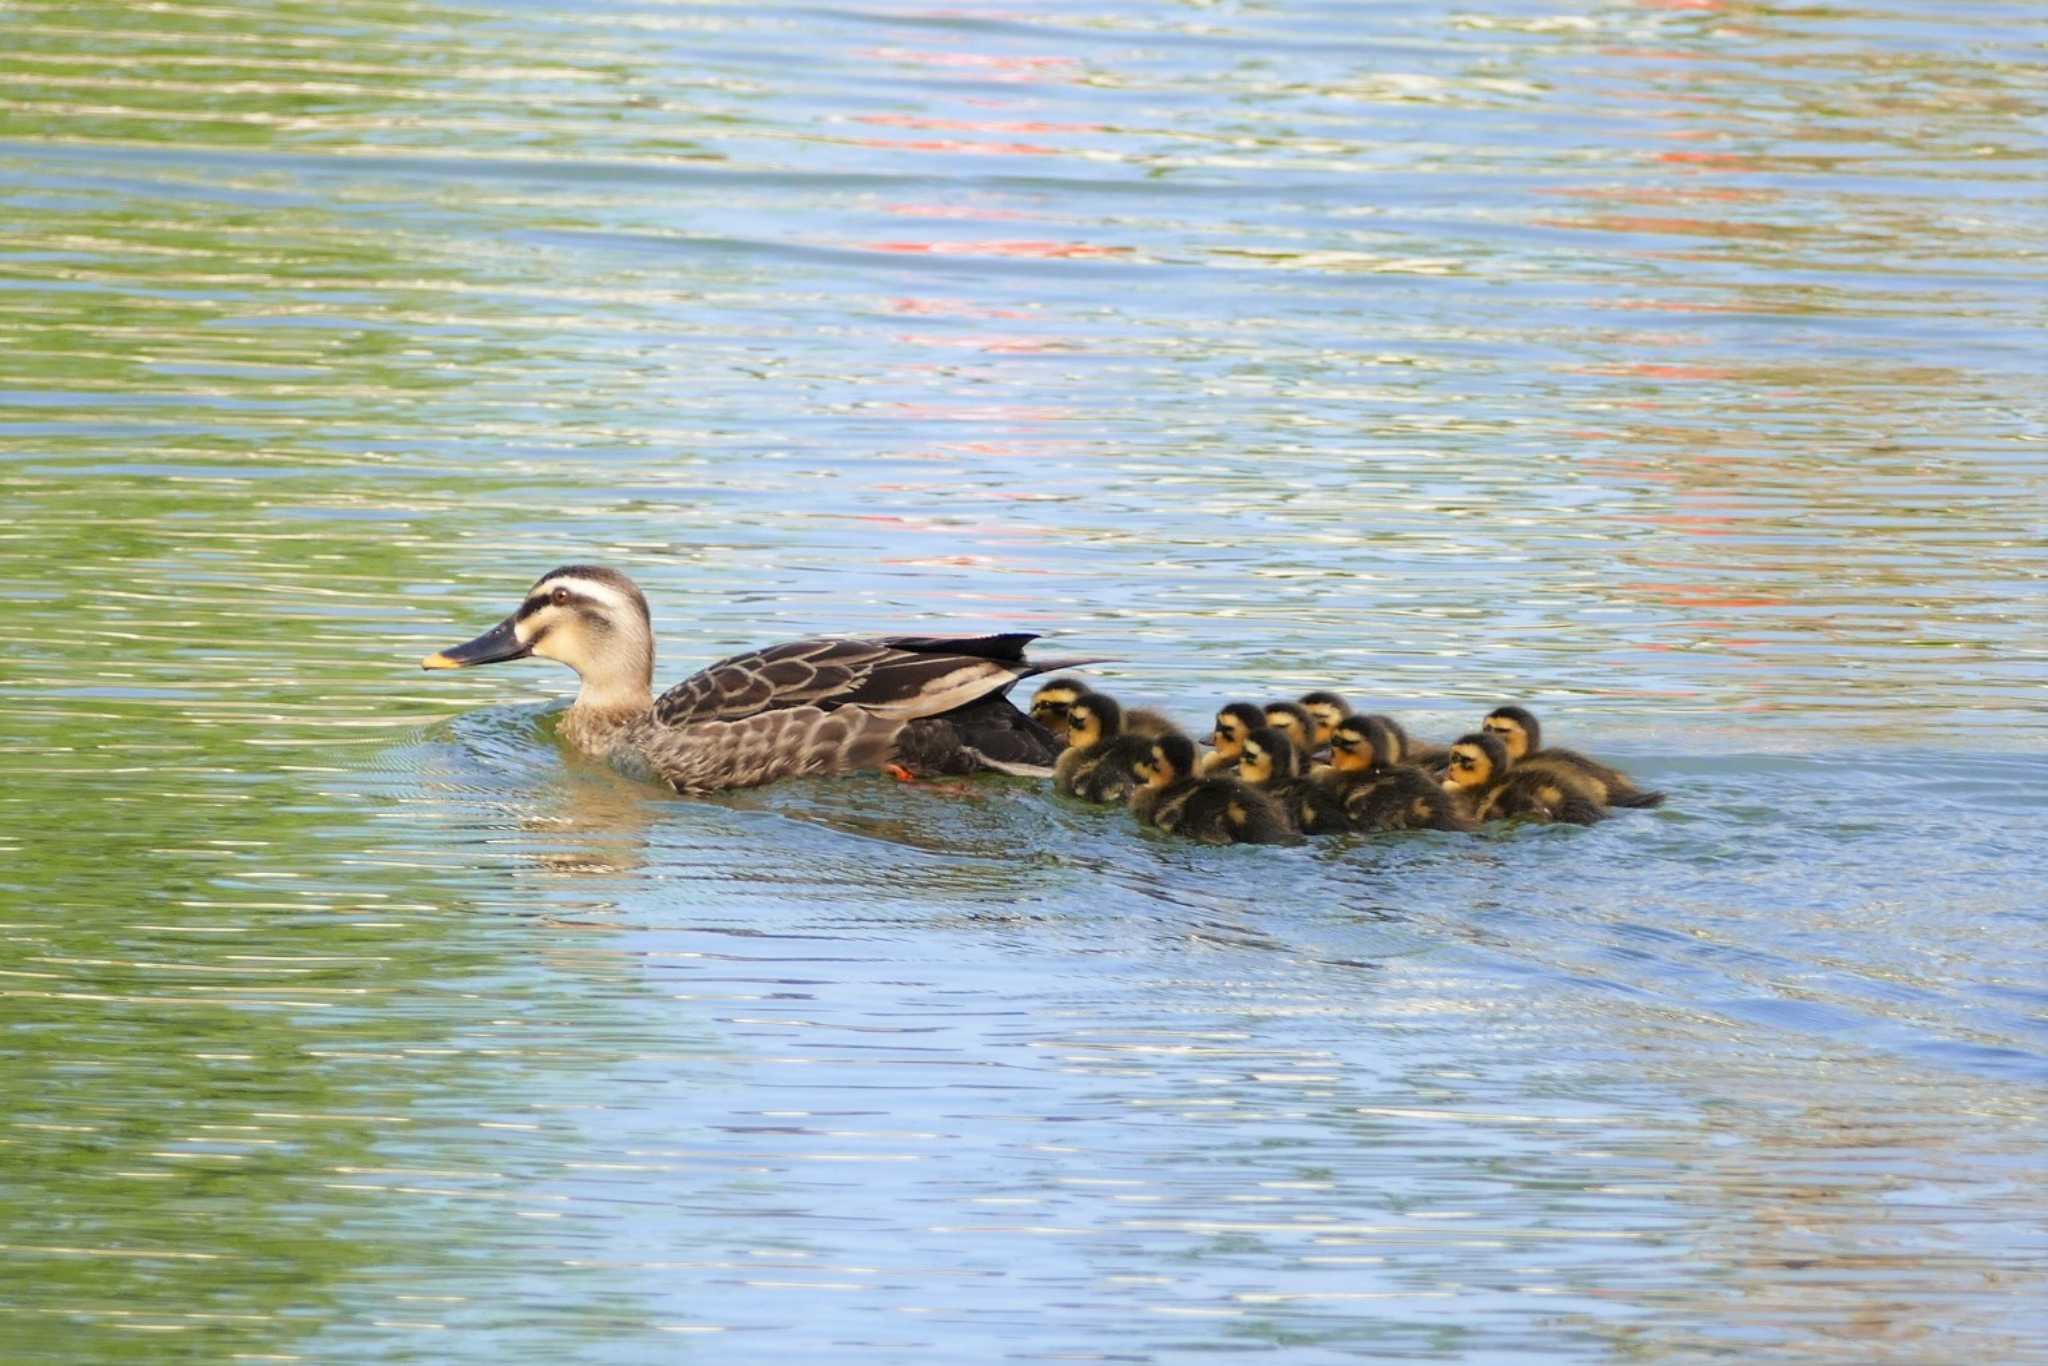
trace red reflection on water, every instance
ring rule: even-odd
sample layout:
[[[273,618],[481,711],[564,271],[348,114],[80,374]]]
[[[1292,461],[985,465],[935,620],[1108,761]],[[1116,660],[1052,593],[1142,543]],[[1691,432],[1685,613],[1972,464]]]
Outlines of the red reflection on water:
[[[1756,171],[1763,169],[1754,158],[1743,154],[1707,152],[1667,151],[1656,154],[1655,160],[1666,163],[1699,167],[1706,170],[1733,170]]]
[[[957,300],[906,297],[891,301],[890,307],[893,312],[906,315],[992,319],[1022,319],[1030,315],[1024,310],[992,308]]]
[[[1681,204],[1697,202],[1774,202],[1782,197],[1778,191],[1742,189],[1720,185],[1690,184],[1668,187],[1570,187],[1542,192],[1565,197],[1589,199],[1632,204]]]
[[[1073,344],[1061,340],[998,334],[926,334],[904,333],[895,335],[894,340],[909,345],[955,349],[967,349],[999,354],[1033,354],[1074,351]]]
[[[1048,259],[1119,257],[1133,255],[1133,248],[1060,241],[1021,240],[1017,241],[955,241],[945,242],[889,241],[854,244],[861,249],[904,254],[985,255]]]
[[[1669,527],[1688,535],[1705,536],[1728,536],[1741,519],[1727,516],[1702,514],[1646,514],[1631,519],[1653,525]]]
[[[992,80],[1014,83],[1029,83],[1072,72],[1080,65],[1074,58],[1055,56],[1013,56],[900,48],[871,48],[856,51],[853,55],[857,61],[901,63],[928,67],[972,70]]]
[[[914,203],[899,203],[882,206],[884,211],[893,215],[945,220],[996,221],[1025,221],[1039,219],[1040,215],[1029,214],[1019,210],[971,205],[949,205]]]
[[[1055,147],[1023,143],[992,143],[945,139],[907,140],[872,139],[853,139],[853,145],[878,149],[954,153],[980,153],[994,155],[1059,155],[1062,149]]]
[[[856,121],[873,125],[947,131],[1016,133],[1058,133],[1062,132],[1099,133],[1111,131],[1102,125],[1089,123],[1060,123],[1036,120],[974,120],[942,118],[904,114],[874,114],[857,116]]]

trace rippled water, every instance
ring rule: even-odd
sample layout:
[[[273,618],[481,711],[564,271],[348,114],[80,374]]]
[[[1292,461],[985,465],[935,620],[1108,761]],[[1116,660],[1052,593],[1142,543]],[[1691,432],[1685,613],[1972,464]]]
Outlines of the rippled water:
[[[0,64],[0,572],[8,586],[0,834],[0,1336],[10,1360],[1176,1359],[1287,1348],[1291,1357],[2030,1359],[2048,1355],[2048,952],[2039,832],[2048,797],[2043,19],[2034,5],[1770,7],[1697,0],[1569,7],[1068,3],[1023,9],[694,5],[104,4],[10,3]],[[686,803],[594,769],[555,747],[542,665],[423,678],[415,659],[493,622],[540,570],[573,559],[625,566],[653,597],[668,678],[730,648],[821,630],[1036,628],[1192,722],[1223,698],[1336,684],[1442,736],[1509,696],[1673,794],[1603,826],[1215,851],[1159,841],[1023,783],[818,782]]]

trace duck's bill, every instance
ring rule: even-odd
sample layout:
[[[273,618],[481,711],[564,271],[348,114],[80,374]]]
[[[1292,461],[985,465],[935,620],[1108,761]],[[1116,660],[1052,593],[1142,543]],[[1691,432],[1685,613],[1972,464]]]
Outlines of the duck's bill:
[[[449,669],[469,667],[525,657],[530,653],[530,647],[519,640],[515,632],[513,619],[509,618],[480,636],[464,644],[426,656],[420,663],[423,669]]]

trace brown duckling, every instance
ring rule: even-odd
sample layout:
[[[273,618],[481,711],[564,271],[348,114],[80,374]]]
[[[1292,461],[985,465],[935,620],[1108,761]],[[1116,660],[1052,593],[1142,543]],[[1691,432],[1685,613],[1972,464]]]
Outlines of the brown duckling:
[[[1198,772],[1203,775],[1212,775],[1234,767],[1242,752],[1244,740],[1251,732],[1265,724],[1263,712],[1254,704],[1233,701],[1216,712],[1214,730],[1211,738],[1212,750],[1201,758]]]
[[[1047,681],[1034,695],[1030,710],[1031,716],[1064,742],[1069,728],[1068,711],[1075,700],[1095,690],[1080,679],[1072,676],[1062,676]],[[1124,733],[1146,736],[1180,733],[1180,728],[1162,713],[1148,708],[1133,707],[1124,709],[1122,724]]]
[[[1246,739],[1238,770],[1241,781],[1271,796],[1296,829],[1306,829],[1301,814],[1306,806],[1319,830],[1311,833],[1331,833],[1343,827],[1342,807],[1328,790],[1304,777],[1302,753],[1290,739],[1278,729],[1270,726],[1253,731]]]
[[[1054,771],[1056,790],[1097,804],[1124,800],[1134,782],[1131,771],[1132,761],[1149,754],[1153,737],[1132,735],[1126,728],[1123,710],[1116,700],[1104,694],[1085,693],[1068,705],[1069,747],[1057,759]]]
[[[1073,702],[1092,690],[1081,680],[1072,676],[1060,676],[1048,680],[1035,692],[1030,708],[1031,717],[1049,730],[1064,743],[1067,739],[1069,728],[1068,712]]]
[[[1141,787],[1131,796],[1131,811],[1143,824],[1210,843],[1286,843],[1294,841],[1293,830],[1270,797],[1228,776],[1202,778],[1194,775],[1194,747],[1185,736],[1168,736],[1153,740],[1150,753],[1133,765]]]
[[[1353,714],[1351,706],[1339,695],[1329,691],[1312,691],[1299,698],[1297,703],[1308,712],[1315,724],[1315,747],[1319,749],[1330,744],[1335,729],[1339,722]]]
[[[1366,833],[1405,830],[1471,831],[1476,823],[1465,814],[1457,797],[1419,768],[1404,765],[1377,770],[1346,790],[1341,803],[1351,829]]]
[[[1264,724],[1281,732],[1304,757],[1311,755],[1321,747],[1316,738],[1318,727],[1315,718],[1301,704],[1286,701],[1268,703],[1264,709]]]
[[[1232,778],[1216,777],[1203,779],[1183,800],[1177,821],[1170,829],[1186,837],[1213,844],[1285,844],[1298,842],[1298,835],[1277,802],[1267,794]]]
[[[1586,825],[1594,824],[1606,816],[1602,795],[1584,780],[1563,769],[1513,770],[1505,745],[1497,736],[1481,731],[1459,737],[1450,748],[1445,790],[1464,803],[1466,813],[1476,821],[1524,817]]]
[[[1129,795],[1129,808],[1139,823],[1170,829],[1178,822],[1180,810],[1186,798],[1203,780],[1196,776],[1196,751],[1193,742],[1183,735],[1161,736],[1152,741],[1147,752],[1134,760],[1131,766],[1135,785]]]
[[[1369,774],[1394,766],[1400,753],[1398,743],[1381,717],[1370,715],[1352,715],[1341,719],[1334,728],[1330,740],[1330,764],[1317,768],[1311,775],[1321,785],[1335,789],[1347,788]]]
[[[1533,713],[1519,706],[1505,705],[1490,711],[1482,722],[1482,730],[1502,740],[1515,771],[1546,769],[1575,775],[1600,792],[1607,805],[1635,808],[1657,807],[1665,800],[1663,792],[1644,790],[1624,773],[1573,750],[1543,746],[1541,727]]]
[[[1393,739],[1398,752],[1392,762],[1409,765],[1431,771],[1443,768],[1448,758],[1449,748],[1414,739],[1398,721],[1389,715],[1375,714],[1374,718],[1385,726]]]

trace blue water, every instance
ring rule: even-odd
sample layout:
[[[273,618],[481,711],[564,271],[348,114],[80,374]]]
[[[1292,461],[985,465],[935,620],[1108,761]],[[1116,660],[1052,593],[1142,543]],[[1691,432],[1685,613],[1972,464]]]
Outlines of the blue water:
[[[1770,10],[1693,0],[1564,8],[1098,3],[1029,9],[189,4],[11,6],[0,84],[0,565],[10,608],[0,666],[0,1340],[10,1361],[1210,1360],[1743,1358],[2026,1361],[2047,1356],[2048,935],[2040,905],[2047,754],[2042,17],[2023,4]],[[1508,698],[1671,798],[1601,824],[1209,850],[1020,782],[814,781],[688,802],[588,765],[553,738],[568,675],[536,661],[428,677],[415,661],[496,621],[543,569],[582,560],[626,568],[652,599],[666,681],[730,650],[823,631],[1041,630],[1046,653],[1101,655],[1100,685],[1199,725],[1219,702],[1333,687],[1445,739]]]

